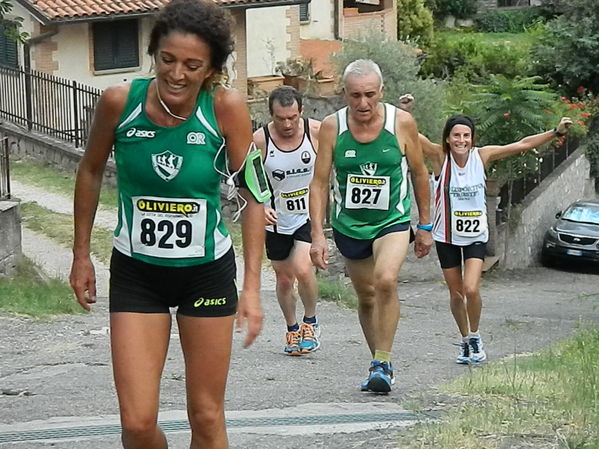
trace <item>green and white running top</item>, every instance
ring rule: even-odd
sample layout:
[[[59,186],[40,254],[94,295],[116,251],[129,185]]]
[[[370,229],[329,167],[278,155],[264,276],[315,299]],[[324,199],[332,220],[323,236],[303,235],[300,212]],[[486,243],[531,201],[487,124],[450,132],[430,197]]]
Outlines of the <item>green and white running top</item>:
[[[114,145],[119,197],[119,221],[114,233],[114,247],[123,254],[153,264],[167,266],[189,266],[202,264],[218,259],[230,249],[232,243],[221,215],[220,182],[226,163],[224,139],[218,128],[214,110],[213,93],[204,90],[200,91],[195,111],[186,121],[175,127],[163,127],[155,124],[146,115],[145,106],[150,79],[137,79],[132,82],[126,105],[116,130]]]
[[[395,130],[396,107],[384,103],[385,117],[384,126],[376,139],[367,143],[360,143],[352,135],[348,127],[347,116],[347,107],[337,111],[337,123],[338,133],[333,155],[334,178],[333,182],[334,196],[334,206],[332,212],[332,225],[335,230],[349,237],[357,239],[373,239],[384,229],[399,223],[409,222],[411,204],[409,190],[408,166],[406,157],[402,154]]]

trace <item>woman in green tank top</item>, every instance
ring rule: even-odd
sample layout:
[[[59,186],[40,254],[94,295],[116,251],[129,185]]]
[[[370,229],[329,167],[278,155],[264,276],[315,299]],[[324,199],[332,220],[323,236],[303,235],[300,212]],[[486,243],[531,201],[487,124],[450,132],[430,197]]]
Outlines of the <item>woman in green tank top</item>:
[[[230,359],[235,312],[239,326],[247,323],[246,347],[252,343],[261,330],[262,316],[259,293],[262,250],[264,245],[263,208],[244,188],[240,191],[246,202],[242,225],[244,248],[244,284],[238,300],[235,285],[234,255],[220,212],[220,177],[226,173],[225,154],[231,171],[236,173],[242,167],[252,142],[251,124],[247,105],[236,90],[213,86],[213,79],[221,73],[234,46],[227,13],[212,3],[199,0],[174,0],[161,11],[151,32],[148,53],[155,58],[155,78],[107,88],[98,102],[88,144],[78,170],[75,192],[75,233],[70,281],[78,302],[87,311],[96,301],[96,280],[90,256],[90,237],[105,165],[114,145],[119,179],[119,225],[115,232],[115,248],[111,265],[110,310],[113,369],[121,414],[123,448],[167,449],[166,437],[157,423],[160,383],[171,332],[170,307],[178,307],[177,320],[185,364],[188,415],[190,420],[192,449],[228,447],[224,415],[224,394]],[[229,289],[224,293],[223,276]]]

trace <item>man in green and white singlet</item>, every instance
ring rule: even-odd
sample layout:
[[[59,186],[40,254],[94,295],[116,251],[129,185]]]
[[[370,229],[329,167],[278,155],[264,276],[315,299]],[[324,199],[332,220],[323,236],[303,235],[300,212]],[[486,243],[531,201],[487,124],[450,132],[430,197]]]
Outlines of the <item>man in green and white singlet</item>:
[[[344,93],[348,106],[327,117],[323,122],[319,134],[319,147],[313,180],[310,186],[310,217],[312,224],[312,243],[310,254],[314,265],[325,270],[328,263],[328,249],[323,230],[323,223],[330,176],[333,169],[333,192],[334,200],[331,219],[336,246],[344,257],[348,273],[358,296],[359,320],[372,356],[369,376],[360,386],[361,390],[388,394],[394,381],[391,359],[392,346],[399,319],[399,302],[397,292],[398,274],[407,254],[410,238],[410,188],[408,168],[413,179],[419,218],[415,240],[415,252],[418,258],[427,255],[432,245],[430,216],[429,212],[430,196],[427,170],[425,166],[415,123],[410,114],[382,102],[383,82],[379,66],[371,60],[356,60],[348,65],[343,73]]]

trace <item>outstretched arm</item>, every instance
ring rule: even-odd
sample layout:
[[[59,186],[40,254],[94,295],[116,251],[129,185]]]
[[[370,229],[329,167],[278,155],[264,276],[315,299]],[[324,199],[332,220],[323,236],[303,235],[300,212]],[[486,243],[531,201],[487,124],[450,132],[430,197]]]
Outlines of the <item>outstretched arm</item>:
[[[509,157],[524,152],[529,151],[537,147],[545,144],[551,141],[554,137],[567,134],[569,129],[572,124],[572,120],[568,117],[562,117],[557,127],[553,130],[525,137],[519,141],[506,145],[490,145],[482,147],[479,152],[484,165],[487,166],[489,162]]]
[[[397,134],[411,171],[418,211],[420,224],[427,225],[431,223],[430,208],[430,197],[429,178],[428,171],[425,165],[421,146],[415,121],[413,120],[412,116],[402,111],[397,111],[396,124]],[[432,246],[432,236],[430,231],[418,229],[416,235],[414,250],[418,258],[425,256],[429,253]]]
[[[313,179],[310,184],[309,195],[309,212],[311,224],[311,230],[312,242],[310,252],[312,263],[317,267],[321,269],[326,269],[328,262],[328,248],[324,232],[323,226],[328,195],[329,181],[333,158],[333,152],[336,135],[336,120],[334,115],[330,115],[323,121],[318,135],[319,147],[315,163]]]
[[[433,171],[437,176],[440,172],[444,158],[443,149],[441,145],[433,143],[425,136],[419,133],[418,135],[424,156],[432,165]],[[415,106],[415,98],[410,94],[403,94],[399,99],[399,108],[413,115],[413,110]]]

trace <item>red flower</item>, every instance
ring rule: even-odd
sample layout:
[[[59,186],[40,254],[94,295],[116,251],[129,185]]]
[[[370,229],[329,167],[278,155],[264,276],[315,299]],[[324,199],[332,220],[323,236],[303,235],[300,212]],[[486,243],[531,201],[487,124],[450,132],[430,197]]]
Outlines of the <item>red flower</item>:
[[[584,94],[586,90],[587,89],[583,86],[579,86],[576,91],[579,94]]]
[[[509,118],[510,114],[511,113],[504,113],[503,116],[505,118]]]
[[[591,116],[592,115],[588,112],[581,112],[580,115],[582,117],[587,118]]]
[[[570,104],[569,107],[569,109],[576,109],[577,107],[577,105],[575,104]]]

